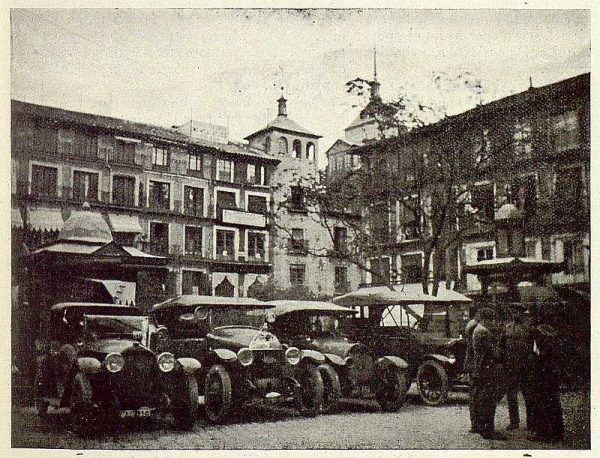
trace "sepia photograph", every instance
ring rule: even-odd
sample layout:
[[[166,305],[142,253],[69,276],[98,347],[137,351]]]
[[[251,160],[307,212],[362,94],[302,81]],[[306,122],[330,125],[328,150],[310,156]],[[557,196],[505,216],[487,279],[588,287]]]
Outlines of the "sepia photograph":
[[[160,8],[7,7],[10,82],[6,130],[10,149],[10,236],[10,416],[11,449],[102,450],[105,457],[115,450],[510,450],[525,457],[542,450],[591,450],[591,133],[592,9],[576,9],[578,1],[553,10],[536,1],[499,10],[489,2],[465,9],[427,2],[428,9],[356,6],[196,8],[165,5]]]

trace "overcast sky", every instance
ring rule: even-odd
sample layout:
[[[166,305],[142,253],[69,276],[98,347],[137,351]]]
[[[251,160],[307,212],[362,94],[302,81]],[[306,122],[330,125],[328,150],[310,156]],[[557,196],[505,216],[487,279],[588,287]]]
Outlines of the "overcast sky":
[[[356,100],[345,93],[345,82],[356,77],[373,77],[373,45],[377,46],[378,75],[384,99],[396,97],[401,87],[423,98],[431,97],[428,82],[433,71],[459,72],[468,70],[481,78],[485,89],[484,102],[527,89],[530,75],[536,87],[590,71],[590,14],[583,10],[309,10],[95,10],[20,10],[11,13],[11,93],[16,99],[166,126],[184,123],[193,112],[193,119],[229,124],[231,140],[238,140],[264,126],[276,113],[276,102],[283,84],[290,118],[323,137],[319,145],[322,154],[342,133],[357,114]],[[455,93],[447,102],[451,113],[467,108],[473,102]]]

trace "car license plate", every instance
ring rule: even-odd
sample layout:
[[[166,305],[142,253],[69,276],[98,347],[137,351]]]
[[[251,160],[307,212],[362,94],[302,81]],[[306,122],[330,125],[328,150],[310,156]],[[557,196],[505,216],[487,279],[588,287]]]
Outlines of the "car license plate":
[[[137,410],[124,410],[120,412],[121,419],[122,418],[141,418],[150,417],[152,412],[153,411],[149,408],[141,408]]]
[[[271,355],[266,355],[263,360],[265,364],[273,364],[277,362],[277,361],[275,357]]]

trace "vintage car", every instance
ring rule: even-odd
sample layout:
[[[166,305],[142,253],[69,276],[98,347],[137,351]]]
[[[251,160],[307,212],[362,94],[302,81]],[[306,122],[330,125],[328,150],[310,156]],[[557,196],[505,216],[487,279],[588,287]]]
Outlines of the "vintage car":
[[[273,306],[251,298],[218,297],[193,295],[183,295],[152,306],[152,317],[157,330],[152,347],[160,351],[169,351],[198,359],[203,367],[196,375],[207,419],[215,423],[222,423],[229,419],[234,408],[257,402],[294,401],[301,414],[312,416],[319,412],[323,394],[323,385],[317,366],[325,361],[324,356],[314,352],[302,352],[296,347],[282,344],[275,335],[267,331],[267,321],[272,321],[274,317],[268,312]]]
[[[351,308],[359,313],[352,317],[351,335],[364,342],[378,355],[395,355],[407,361],[409,365],[409,373],[408,382],[416,381],[419,392],[424,403],[435,406],[444,404],[447,400],[449,390],[468,390],[468,382],[463,372],[466,344],[462,334],[468,314],[467,307],[471,300],[467,297],[453,291],[444,290],[436,297],[417,292],[393,291],[386,287],[366,287],[333,299],[334,303]]]
[[[347,318],[357,312],[350,309],[326,302],[312,301],[283,300],[268,302],[275,306],[273,312],[276,320],[269,326],[282,342],[295,346],[304,351],[319,351],[325,355],[327,362],[319,366],[324,385],[323,411],[328,412],[334,410],[339,397],[364,398],[375,397],[382,410],[389,412],[397,411],[404,403],[406,395],[406,381],[408,364],[401,358],[394,356],[382,355],[378,357],[364,344],[350,338],[345,334]]]
[[[50,408],[70,407],[71,428],[76,434],[85,435],[94,431],[103,424],[113,424],[117,418],[162,416],[170,410],[173,414],[176,425],[189,430],[195,421],[198,409],[198,389],[193,373],[200,368],[199,362],[191,358],[175,358],[172,353],[164,352],[157,354],[148,348],[149,318],[134,307],[111,304],[83,303],[60,303],[53,306],[42,318],[39,337],[36,341],[38,355],[34,389],[34,401],[38,415],[44,417]]]

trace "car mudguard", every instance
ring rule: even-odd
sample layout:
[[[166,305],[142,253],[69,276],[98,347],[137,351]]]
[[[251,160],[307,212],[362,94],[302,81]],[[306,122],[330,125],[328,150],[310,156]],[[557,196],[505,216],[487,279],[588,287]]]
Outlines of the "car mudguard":
[[[237,360],[237,354],[234,352],[230,350],[226,349],[215,349],[214,352],[217,356],[220,359],[226,362],[233,362]]]
[[[428,359],[432,359],[439,362],[439,363],[446,364],[453,364],[457,361],[451,359],[444,355],[438,354],[427,354],[423,359],[424,362]]]
[[[187,374],[193,375],[195,372],[201,368],[201,363],[197,359],[193,358],[185,357],[177,358],[177,360],[181,366],[182,370]]]
[[[302,350],[301,353],[301,360],[304,360],[306,357],[317,364],[321,364],[323,363],[327,360],[326,359],[325,355],[318,351],[312,350]]]
[[[324,355],[327,361],[337,366],[343,366],[346,364],[344,359],[334,354],[329,353],[325,353]]]
[[[100,372],[102,368],[102,363],[98,359],[91,357],[79,357],[77,361],[78,365],[80,371],[87,374],[91,374]]]
[[[379,369],[383,369],[392,366],[396,367],[400,369],[408,369],[409,366],[407,362],[401,358],[396,356],[384,356],[376,360],[376,365]]]

